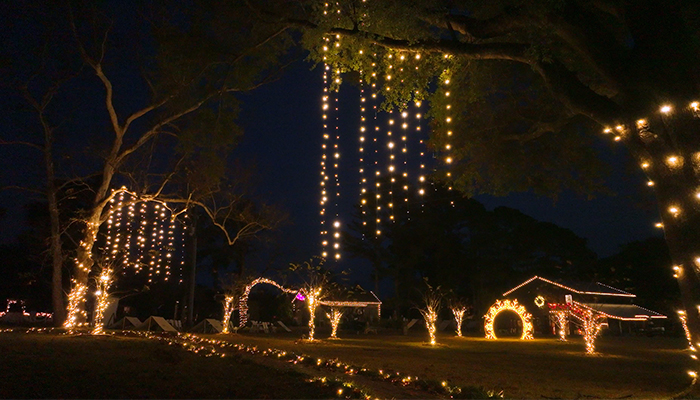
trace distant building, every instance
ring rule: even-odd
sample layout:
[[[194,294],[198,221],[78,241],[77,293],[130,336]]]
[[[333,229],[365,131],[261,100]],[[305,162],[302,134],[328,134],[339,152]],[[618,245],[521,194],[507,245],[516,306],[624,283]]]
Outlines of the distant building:
[[[550,316],[550,311],[574,306],[580,309],[588,309],[607,317],[608,332],[614,334],[629,334],[645,332],[656,332],[663,330],[660,320],[666,320],[667,316],[634,304],[633,301],[636,295],[598,282],[554,281],[539,276],[535,276],[502,294],[507,299],[516,299],[532,314],[535,333],[554,333],[554,324]]]

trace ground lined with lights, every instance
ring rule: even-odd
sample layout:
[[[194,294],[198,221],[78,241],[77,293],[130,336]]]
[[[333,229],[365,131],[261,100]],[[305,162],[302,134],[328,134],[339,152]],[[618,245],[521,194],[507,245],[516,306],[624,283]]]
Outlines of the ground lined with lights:
[[[555,338],[521,341],[518,337],[504,338],[494,341],[479,337],[459,337],[438,333],[439,346],[429,346],[425,332],[416,332],[407,336],[361,335],[342,334],[340,340],[320,340],[310,343],[290,334],[264,335],[231,335],[226,339],[248,345],[306,354],[323,360],[336,359],[352,364],[361,365],[375,371],[398,371],[403,375],[434,382],[446,381],[449,385],[472,386],[503,390],[506,397],[517,398],[577,398],[590,396],[596,398],[652,398],[669,397],[687,387],[688,379],[685,371],[690,361],[684,339],[678,338],[617,337],[603,336],[596,343],[596,348],[605,356],[591,356],[580,350],[586,346],[580,337],[572,337],[565,343]],[[210,335],[216,340],[222,335]]]

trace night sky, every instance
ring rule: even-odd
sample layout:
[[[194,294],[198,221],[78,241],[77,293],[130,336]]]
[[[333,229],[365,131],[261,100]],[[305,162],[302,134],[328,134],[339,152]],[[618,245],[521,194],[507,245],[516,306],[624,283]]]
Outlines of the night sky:
[[[299,62],[282,79],[267,86],[246,97],[242,115],[245,137],[236,152],[242,157],[256,161],[260,175],[260,191],[271,199],[279,199],[291,216],[293,225],[285,227],[284,231],[291,247],[299,251],[300,255],[318,253],[319,170],[321,131],[321,103],[322,83],[320,70],[311,70],[311,65]],[[603,258],[619,251],[619,246],[628,242],[662,234],[653,224],[659,220],[654,195],[645,184],[645,180],[623,148],[601,139],[598,144],[602,156],[612,164],[612,173],[608,180],[608,186],[616,194],[608,196],[601,195],[591,200],[565,191],[556,201],[528,193],[519,193],[504,197],[481,195],[476,198],[489,209],[502,206],[515,208],[539,220],[557,224],[588,240],[590,248]],[[343,152],[343,161],[351,163],[345,167],[357,167],[357,149],[353,147]],[[343,195],[358,199],[357,182],[340,182],[345,189]],[[356,125],[349,124],[346,135],[356,137]],[[351,90],[344,98],[351,98],[356,91]],[[349,115],[356,115],[355,110],[347,110]]]
[[[282,228],[282,254],[278,263],[300,262],[319,252],[319,175],[321,128],[321,96],[322,90],[321,71],[304,62],[296,62],[279,80],[242,97],[244,102],[241,118],[245,133],[233,156],[245,163],[252,162],[257,165],[259,194],[269,202],[278,204],[290,214],[290,223]],[[590,248],[603,257],[613,254],[625,243],[662,234],[653,225],[659,219],[653,194],[646,186],[644,177],[633,165],[623,148],[601,139],[599,145],[602,156],[613,164],[612,173],[608,180],[609,186],[617,195],[600,197],[591,200],[569,193],[562,194],[556,201],[526,193],[521,193],[499,198],[484,195],[476,197],[490,209],[503,206],[515,208],[541,221],[547,221],[572,230],[576,234],[588,240]],[[41,171],[37,154],[25,149],[19,151],[8,146],[0,146],[3,185],[37,177]],[[0,205],[8,209],[8,214],[1,224],[0,238],[4,243],[12,240],[22,226],[23,212],[22,206],[26,193],[15,191],[2,191],[0,195]],[[349,87],[341,98],[341,107],[346,106],[346,111],[342,114],[345,140],[356,140],[357,116],[356,102],[343,100],[357,98],[356,89]],[[357,177],[342,183],[344,198],[348,206],[358,199]],[[357,169],[357,147],[341,149],[346,168]],[[4,131],[17,128],[4,122],[8,118],[2,118],[0,122]]]

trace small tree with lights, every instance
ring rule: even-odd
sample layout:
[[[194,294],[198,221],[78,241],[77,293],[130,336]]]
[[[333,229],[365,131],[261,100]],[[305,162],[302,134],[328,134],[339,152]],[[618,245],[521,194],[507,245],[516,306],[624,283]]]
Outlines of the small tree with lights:
[[[454,317],[456,325],[456,332],[458,337],[462,337],[462,325],[464,317],[468,309],[466,302],[462,299],[457,298],[453,298],[449,300],[449,307]]]
[[[440,287],[433,288],[426,280],[427,289],[423,294],[423,306],[418,308],[425,321],[428,331],[431,345],[437,345],[436,334],[437,329],[436,325],[439,311],[441,307],[443,295],[440,290]]]

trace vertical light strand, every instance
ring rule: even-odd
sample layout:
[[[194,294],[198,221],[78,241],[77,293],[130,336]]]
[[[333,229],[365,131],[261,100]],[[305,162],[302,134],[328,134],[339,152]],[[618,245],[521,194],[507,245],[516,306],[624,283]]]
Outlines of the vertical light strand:
[[[334,258],[340,260],[340,245],[341,227],[339,211],[340,207],[339,203],[341,191],[340,172],[340,159],[341,155],[340,150],[339,107],[339,87],[337,87],[334,94],[334,111],[335,115],[333,153],[334,160],[333,164],[334,186],[334,210],[333,233],[333,238]],[[340,85],[340,68],[334,68],[334,79],[336,84]],[[335,44],[337,48],[339,45],[340,36],[337,35]]]
[[[370,142],[372,149],[371,153],[373,169],[373,189],[375,193],[373,212],[373,220],[375,228],[375,237],[381,236],[381,197],[379,183],[382,176],[379,161],[379,154],[380,146],[379,142],[380,128],[378,118],[377,76],[376,68],[376,60],[377,54],[373,52],[373,61],[371,65],[373,69],[371,75],[373,79],[370,88],[370,96],[371,100],[373,117],[372,116],[373,123],[372,136]]]
[[[401,136],[403,159],[402,185],[404,206],[409,220],[410,220],[409,188],[409,175],[410,177],[408,159],[409,159],[408,152],[409,120],[409,113],[407,105],[404,102],[404,107],[401,113],[402,120],[401,125],[402,130],[401,132]]]
[[[105,256],[105,262],[111,261],[112,255],[111,248],[112,250],[113,236],[115,235],[114,228],[114,219],[115,215],[114,211],[115,207],[115,199],[112,195],[112,197],[109,201],[109,208],[107,220],[107,232],[106,236],[105,247],[103,251]],[[112,188],[112,194],[114,191]]]
[[[122,271],[124,275],[129,264],[133,258],[131,248],[132,248],[133,232],[133,225],[135,222],[135,210],[134,203],[136,198],[132,195],[130,195],[127,211],[128,218],[126,220],[126,235],[124,244],[126,252],[122,262],[123,266]]]
[[[451,165],[453,161],[452,148],[452,138],[453,132],[452,128],[451,101],[449,86],[451,82],[451,76],[447,70],[444,75],[444,81],[445,89],[444,94],[446,102],[446,115],[445,119],[446,135],[446,141],[444,147],[444,161],[447,166],[446,177],[449,183],[448,190],[452,190],[451,182],[452,176],[450,170]],[[454,207],[454,200],[450,200],[450,204]]]
[[[419,156],[418,175],[418,181],[417,183],[419,199],[420,199],[421,213],[425,205],[424,198],[425,192],[426,170],[426,157],[425,155],[427,150],[424,138],[422,132],[423,119],[422,118],[422,101],[415,101],[414,104],[416,112],[416,117],[417,121],[416,126],[416,136],[418,139]]]
[[[393,131],[395,127],[394,113],[392,109],[389,113],[388,127],[386,134],[386,140],[388,152],[388,158],[387,171],[388,183],[387,181],[388,188],[386,204],[390,222],[395,222],[394,207],[394,184],[396,180],[395,174],[396,168],[396,157],[394,153],[394,148],[396,147],[395,138]]]
[[[327,245],[328,247],[328,232],[326,215],[328,200],[328,191],[329,177],[327,172],[328,156],[328,146],[330,142],[330,135],[328,127],[329,120],[330,106],[329,76],[330,68],[329,64],[324,64],[323,77],[322,114],[323,125],[322,134],[322,142],[321,146],[322,150],[320,166],[321,166],[320,179],[321,194],[320,205],[320,227],[321,249],[321,256],[325,258],[328,256]],[[329,39],[325,37],[324,51],[327,51]]]
[[[359,197],[360,201],[360,215],[363,226],[367,225],[367,187],[366,188],[367,179],[365,173],[365,161],[366,155],[365,151],[366,141],[366,111],[367,103],[365,83],[363,76],[364,71],[360,71],[360,101],[359,105],[360,109],[359,145],[359,166],[360,180],[359,185],[360,193]],[[359,50],[360,54],[363,54],[363,50]],[[363,230],[362,238],[364,239],[364,232]]]
[[[181,284],[183,283],[183,277],[185,264],[187,235],[186,234],[187,226],[185,221],[189,220],[187,218],[187,213],[185,212],[182,219],[180,224],[181,230],[181,258],[180,263],[179,278],[178,283]]]
[[[173,268],[173,258],[175,235],[174,237],[175,229],[175,220],[172,216],[172,210],[171,214],[168,219],[169,222],[168,227],[167,246],[166,244],[165,254],[166,260],[165,264],[166,276],[167,281],[171,276]]]
[[[115,211],[114,209],[114,230],[115,232],[112,238],[111,260],[116,261],[120,249],[122,236],[121,232],[122,228],[123,213],[125,188],[123,187],[117,198],[118,198]]]
[[[157,227],[158,231],[156,249],[157,247],[156,275],[164,274],[163,261],[164,239],[166,220],[166,215],[167,205],[161,205],[160,210],[157,221],[158,221]],[[167,281],[167,277],[163,280]]]
[[[149,222],[150,227],[151,227],[149,236],[150,244],[148,263],[149,267],[148,280],[149,284],[153,282],[155,270],[156,252],[156,247],[158,226],[156,222],[158,217],[160,206],[159,204],[154,204],[154,211],[153,220]]]
[[[143,271],[144,260],[144,256],[146,243],[146,237],[145,239],[147,224],[147,202],[141,202],[139,208],[139,217],[138,222],[137,237],[138,255],[136,259],[136,273],[139,273]]]

